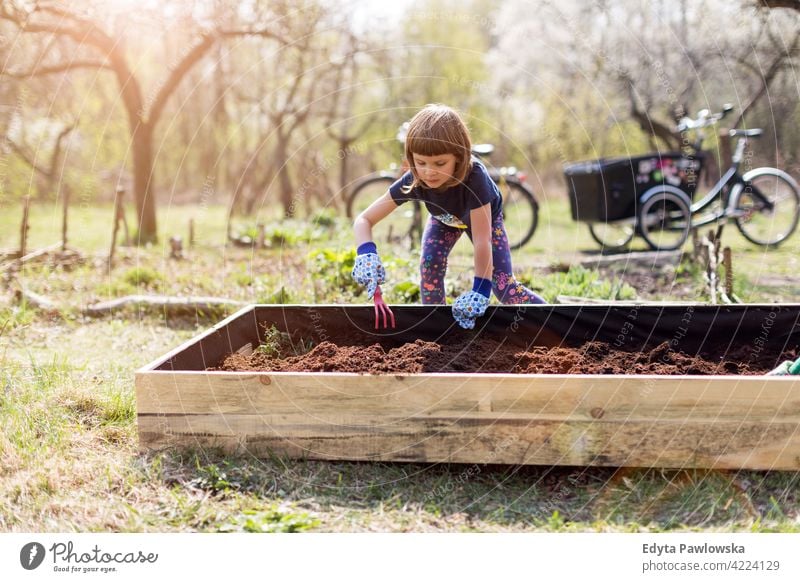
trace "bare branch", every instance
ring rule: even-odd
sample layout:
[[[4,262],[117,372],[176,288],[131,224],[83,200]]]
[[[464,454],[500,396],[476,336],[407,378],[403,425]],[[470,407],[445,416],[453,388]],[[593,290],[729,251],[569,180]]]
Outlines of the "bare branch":
[[[35,162],[22,146],[7,138],[6,140],[11,149],[23,162],[37,173],[46,178],[49,177],[46,170],[39,166]]]
[[[189,71],[212,47],[218,39],[217,35],[211,34],[204,34],[200,39],[186,54],[183,58],[171,71],[166,81],[160,88],[154,100],[149,112],[145,112],[147,122],[152,125],[156,124],[162,113],[167,101],[182,80]]]
[[[73,123],[64,127],[59,134],[56,139],[53,153],[51,158],[48,176],[52,179],[56,176],[57,168],[61,155],[62,146],[63,142],[73,130],[77,127],[77,123]]]
[[[53,151],[50,158],[48,170],[37,164],[24,147],[7,138],[6,140],[13,152],[22,159],[22,161],[40,175],[47,180],[51,180],[55,177],[58,163],[61,156],[62,145],[65,138],[76,128],[76,124],[73,123],[64,127],[59,133],[55,142]]]
[[[800,11],[800,1],[796,0],[758,0],[758,2],[761,6],[769,9],[782,8],[791,9],[796,11]]]
[[[620,80],[628,84],[628,88],[630,103],[630,113],[632,118],[637,121],[641,129],[647,134],[660,139],[671,148],[679,148],[679,143],[678,138],[669,127],[657,121],[650,115],[646,109],[643,112],[638,106],[635,87],[632,79],[628,74],[623,74]]]
[[[47,33],[70,38],[79,44],[91,45],[100,51],[107,59],[109,68],[114,72],[121,89],[121,93],[129,118],[129,122],[134,129],[141,121],[142,102],[141,91],[137,80],[128,66],[125,56],[121,51],[117,41],[104,32],[93,22],[65,9],[52,5],[37,4],[36,9],[30,14],[24,15],[10,12],[4,8],[0,13],[0,19],[12,22],[18,26],[23,33]],[[59,18],[59,22],[30,22],[35,13],[48,13]],[[66,26],[62,24],[65,20],[71,22],[75,26]]]
[[[264,28],[265,29],[221,29],[216,32],[220,37],[228,38],[246,36],[254,36],[258,37],[271,38],[278,41],[284,45],[288,45],[292,43],[290,40],[280,35],[273,30]]]
[[[86,60],[84,61],[75,61],[47,66],[40,66],[28,71],[17,71],[1,70],[0,74],[13,78],[22,79],[61,73],[77,69],[111,69],[110,64],[106,61],[100,61]]]
[[[795,36],[791,46],[784,52],[779,52],[767,68],[766,72],[747,63],[742,60],[742,64],[745,64],[756,73],[760,81],[760,87],[751,97],[747,104],[743,107],[732,126],[736,127],[741,124],[749,110],[753,108],[767,93],[771,84],[781,70],[785,69],[792,61],[791,56],[797,49],[800,44],[800,37]]]

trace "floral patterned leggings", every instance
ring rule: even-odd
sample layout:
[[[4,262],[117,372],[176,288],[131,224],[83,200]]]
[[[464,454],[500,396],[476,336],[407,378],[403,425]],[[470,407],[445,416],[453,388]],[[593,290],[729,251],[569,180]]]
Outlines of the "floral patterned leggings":
[[[430,216],[423,235],[420,270],[421,274],[421,299],[423,304],[445,304],[445,294],[444,279],[447,267],[448,256],[464,230],[446,225]],[[492,252],[493,264],[492,289],[495,296],[504,304],[541,304],[546,303],[543,298],[516,281],[513,275],[509,245],[501,213],[492,223]],[[466,232],[471,239],[471,233]]]

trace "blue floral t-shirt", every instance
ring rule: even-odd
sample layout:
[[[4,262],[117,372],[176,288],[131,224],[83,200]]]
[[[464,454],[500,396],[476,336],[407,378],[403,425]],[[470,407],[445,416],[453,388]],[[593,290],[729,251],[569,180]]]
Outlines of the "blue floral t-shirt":
[[[409,170],[388,189],[395,203],[399,205],[411,200],[422,201],[431,215],[444,224],[455,228],[470,229],[470,211],[481,207],[487,204],[491,204],[492,221],[500,215],[502,208],[502,198],[499,190],[483,164],[478,159],[472,159],[472,168],[462,183],[444,190],[430,189],[420,185],[409,192],[403,192],[413,181],[413,176]]]

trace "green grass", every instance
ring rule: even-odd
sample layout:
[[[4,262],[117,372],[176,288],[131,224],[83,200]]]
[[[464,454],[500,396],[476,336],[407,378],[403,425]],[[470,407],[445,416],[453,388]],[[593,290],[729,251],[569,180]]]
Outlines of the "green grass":
[[[800,531],[800,473],[781,472],[716,472],[554,467],[324,462],[229,457],[212,450],[143,454],[138,451],[133,371],[207,328],[215,319],[165,319],[162,315],[133,312],[91,321],[79,316],[79,307],[122,294],[209,295],[248,301],[340,303],[366,301],[348,278],[353,244],[349,221],[325,214],[302,236],[265,250],[225,246],[225,208],[173,207],[159,210],[162,242],[174,234],[186,235],[189,216],[195,218],[197,243],[182,261],[171,260],[165,242],[146,248],[121,247],[111,272],[102,260],[110,241],[110,208],[74,208],[70,244],[82,253],[84,262],[66,267],[39,260],[26,266],[17,277],[26,287],[59,302],[60,312],[52,316],[15,301],[6,287],[0,294],[0,531],[226,531],[249,532],[330,531]],[[549,200],[542,204],[540,228],[530,245],[513,255],[517,276],[550,299],[560,294],[623,299],[635,296],[697,300],[698,269],[687,263],[670,274],[680,285],[656,279],[649,289],[641,288],[632,269],[598,271],[577,266],[577,260],[597,255],[586,226],[573,224],[564,201]],[[756,249],[730,228],[722,239],[733,248],[737,294],[749,301],[797,300],[800,289],[800,235],[778,250]],[[390,279],[386,299],[397,303],[418,301],[418,264],[414,250],[381,248]],[[54,243],[51,234],[60,232],[60,208],[33,205],[29,249]],[[447,292],[452,297],[472,284],[471,247],[464,236],[451,257]],[[0,208],[0,248],[15,248],[19,208]],[[257,219],[276,227],[275,216]],[[324,228],[324,237],[306,235]]]

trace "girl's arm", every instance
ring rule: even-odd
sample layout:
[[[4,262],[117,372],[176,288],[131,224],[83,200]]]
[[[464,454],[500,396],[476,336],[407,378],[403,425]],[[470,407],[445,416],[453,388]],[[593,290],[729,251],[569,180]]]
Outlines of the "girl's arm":
[[[491,280],[493,272],[493,265],[491,241],[491,204],[486,204],[470,211],[472,238],[474,249],[474,256],[475,276],[485,279]]]
[[[354,223],[355,243],[357,248],[364,243],[372,241],[372,227],[383,219],[398,207],[388,191],[374,202],[355,219]]]

